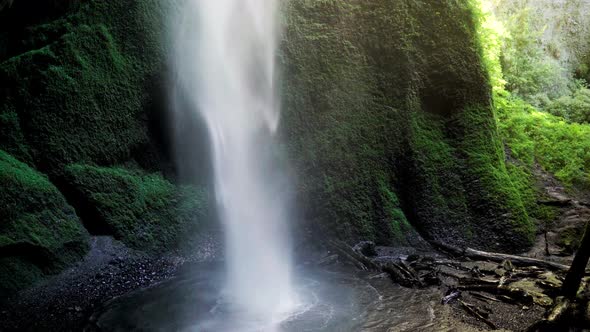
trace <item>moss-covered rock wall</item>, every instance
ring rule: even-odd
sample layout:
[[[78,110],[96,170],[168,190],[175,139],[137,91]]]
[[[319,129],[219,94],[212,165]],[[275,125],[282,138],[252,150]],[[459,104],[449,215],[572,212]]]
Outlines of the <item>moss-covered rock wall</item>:
[[[195,239],[190,235],[198,234],[201,221],[207,219],[208,192],[193,186],[175,186],[158,174],[146,174],[139,170],[132,170],[116,167],[108,168],[74,164],[66,167],[66,184],[67,192],[71,193],[71,200],[78,207],[87,229],[94,233],[111,234],[120,239],[133,248],[148,250],[187,248],[186,249],[197,247],[191,241]]]
[[[2,42],[22,51],[4,60],[0,65],[0,130],[2,137],[2,149],[52,175],[59,175],[66,164],[88,162],[102,164],[113,164],[135,159],[144,161],[154,149],[150,145],[147,108],[150,102],[150,85],[161,71],[163,54],[161,42],[163,13],[157,1],[86,1],[56,18],[23,28],[17,32],[22,39],[19,45],[6,33]],[[23,13],[6,11],[5,15],[28,15],[24,8]]]
[[[291,156],[295,165],[302,212],[301,219],[308,222],[306,227],[349,239],[371,239],[383,244],[405,244],[409,235],[413,237],[410,224],[427,238],[496,249],[515,250],[525,247],[531,242],[534,231],[519,196],[506,171],[503,148],[497,137],[487,75],[482,64],[473,13],[469,1],[323,1],[302,0],[287,2],[281,58],[284,72],[283,96],[285,117],[284,123]]]
[[[152,251],[188,250],[194,247],[193,238],[209,218],[207,188],[188,185],[176,186],[162,121],[165,117],[164,69],[166,65],[164,36],[167,4],[156,0],[88,1],[49,1],[41,3],[25,0],[18,0],[0,12],[0,150],[0,177],[4,180],[0,201],[0,257],[2,261],[0,285],[10,291],[21,289],[81,258],[88,249],[86,230],[95,235],[111,235],[133,248]]]
[[[502,147],[497,137],[487,78],[482,64],[469,0],[426,1],[422,0],[375,1],[295,0],[283,2],[285,27],[279,56],[282,69],[283,125],[287,153],[294,168],[300,226],[316,235],[338,236],[346,240],[370,239],[388,245],[420,245],[417,232],[430,239],[512,250],[528,245],[533,231],[521,201],[506,172]],[[18,246],[2,253],[2,275],[30,276],[18,284],[0,281],[14,289],[22,288],[82,256],[87,248],[84,227],[92,234],[110,234],[136,248],[155,250],[177,250],[187,234],[197,232],[209,217],[207,188],[174,185],[174,171],[161,120],[165,118],[166,50],[164,41],[166,4],[158,0],[87,1],[50,1],[39,7],[32,7],[32,1],[16,0],[11,8],[0,11],[0,144],[0,175],[6,182],[0,212],[9,216],[0,220],[0,250],[18,234],[21,242],[44,248],[23,259]],[[206,163],[208,159],[191,156],[191,163]]]
[[[88,247],[87,234],[73,208],[68,204],[63,196],[47,177],[37,172],[0,149],[0,226],[0,294],[5,295],[13,290],[25,287],[38,280],[47,274],[56,272],[83,257]]]

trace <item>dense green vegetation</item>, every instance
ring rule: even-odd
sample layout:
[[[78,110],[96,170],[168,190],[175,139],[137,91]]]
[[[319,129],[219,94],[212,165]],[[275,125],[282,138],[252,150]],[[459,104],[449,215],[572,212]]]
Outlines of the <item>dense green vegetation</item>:
[[[566,184],[587,187],[590,183],[590,126],[588,122],[590,114],[590,91],[583,79],[575,79],[575,73],[570,73],[551,56],[551,49],[542,46],[540,38],[542,31],[534,30],[535,24],[527,6],[523,6],[507,19],[500,20],[489,10],[481,10],[478,15],[481,23],[480,36],[484,50],[484,55],[493,86],[493,95],[500,133],[511,154],[530,170],[537,163]]]
[[[590,89],[588,89],[586,81],[581,79],[576,82],[577,86],[571,94],[567,94],[553,100],[547,105],[544,107],[548,112],[559,117],[563,118],[567,121],[573,123],[590,124]]]

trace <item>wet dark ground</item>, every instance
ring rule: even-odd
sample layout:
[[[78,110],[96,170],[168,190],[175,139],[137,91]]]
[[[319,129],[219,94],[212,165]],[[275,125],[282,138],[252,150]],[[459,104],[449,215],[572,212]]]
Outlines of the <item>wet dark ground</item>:
[[[440,301],[446,290],[445,286],[435,286],[422,289],[405,288],[393,283],[386,273],[359,271],[340,262],[327,260],[331,252],[303,262],[296,269],[296,284],[303,303],[292,315],[285,317],[272,329],[258,325],[256,321],[237,321],[232,313],[220,306],[219,294],[222,271],[220,263],[197,263],[172,255],[155,259],[129,249],[107,237],[98,237],[93,239],[91,252],[82,263],[9,301],[0,310],[0,331],[129,331],[257,331],[261,330],[281,332],[302,331],[479,331],[491,330],[486,324],[465,313],[458,304],[442,305]],[[537,306],[525,307],[503,303],[485,303],[465,293],[462,299],[492,312],[491,317],[501,329],[521,331],[542,316],[544,308]],[[380,252],[381,256],[393,258],[411,254],[413,250],[386,249]]]
[[[196,257],[187,258],[172,254],[157,258],[130,249],[109,237],[93,237],[91,244],[91,251],[81,263],[12,299],[0,298],[0,331],[34,331],[131,330],[194,331],[195,323],[216,317],[207,314],[217,305],[220,274],[219,266],[197,264],[196,261],[209,260],[216,249],[206,249]],[[416,289],[404,288],[393,283],[386,274],[362,272],[343,266],[334,253],[324,252],[318,255],[317,248],[304,256],[315,256],[299,265],[299,284],[304,295],[317,297],[317,301],[308,301],[308,310],[299,311],[297,318],[286,319],[281,325],[282,331],[478,331],[492,330],[485,323],[467,314],[458,302],[441,306],[440,301],[446,290],[445,286]],[[484,301],[464,291],[462,300],[490,313],[490,318],[501,330],[521,331],[543,316],[545,308],[537,305],[527,306]],[[545,238],[540,234],[535,246],[525,255],[566,264],[571,262],[571,255],[555,255],[561,251],[554,238],[561,227],[584,226],[586,211],[571,204],[565,205],[554,230],[548,232],[550,256],[545,256]],[[581,200],[578,196],[571,197],[550,178],[544,183],[549,199],[558,201]],[[378,255],[393,258],[416,253],[414,248],[382,248]],[[470,262],[482,267],[494,263]]]
[[[4,299],[0,305],[0,331],[81,331],[88,318],[95,310],[96,306],[109,299],[156,283],[171,278],[184,259],[174,256],[154,258],[127,248],[119,242],[109,237],[94,237],[91,242],[91,249],[84,261],[75,266],[18,296],[18,298]]]
[[[151,288],[132,293],[108,303],[94,314],[92,326],[95,331],[243,331],[285,332],[308,331],[385,331],[396,326],[409,330],[427,329],[435,325],[448,324],[447,309],[436,304],[440,301],[440,293],[435,289],[416,290],[404,288],[393,284],[388,277],[378,273],[361,272],[341,267],[333,267],[329,269],[298,269],[295,284],[300,303],[291,313],[274,320],[241,315],[225,308],[219,297],[223,277],[221,266],[207,264],[189,266],[175,278]]]
[[[444,286],[419,289],[402,287],[393,283],[386,273],[362,271],[339,264],[319,267],[315,265],[301,265],[296,269],[294,281],[300,304],[292,313],[273,321],[243,316],[224,307],[219,295],[223,278],[222,265],[207,264],[186,264],[175,278],[147,289],[138,290],[109,302],[95,312],[88,327],[88,331],[200,331],[204,332],[223,331],[255,332],[344,331],[479,331],[491,330],[489,326],[466,313],[456,301],[447,305],[441,304],[441,297],[446,290]],[[498,302],[492,303],[478,299],[465,292],[460,299],[490,312],[490,318],[497,324],[498,329],[523,330],[543,316],[544,308],[535,305],[525,306]]]

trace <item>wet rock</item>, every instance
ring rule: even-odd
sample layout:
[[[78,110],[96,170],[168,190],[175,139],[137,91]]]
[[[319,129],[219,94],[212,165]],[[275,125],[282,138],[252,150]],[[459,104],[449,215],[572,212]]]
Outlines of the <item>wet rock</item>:
[[[441,300],[441,304],[447,304],[451,303],[455,301],[461,297],[461,292],[457,289],[453,288],[449,288],[451,289],[448,289],[444,296]]]
[[[331,254],[333,255],[326,256],[320,259],[317,263],[318,266],[323,266],[332,265],[338,262],[338,255],[336,254]]]
[[[353,247],[354,251],[368,257],[372,257],[377,256],[377,253],[375,243],[371,241],[362,241],[358,243]]]

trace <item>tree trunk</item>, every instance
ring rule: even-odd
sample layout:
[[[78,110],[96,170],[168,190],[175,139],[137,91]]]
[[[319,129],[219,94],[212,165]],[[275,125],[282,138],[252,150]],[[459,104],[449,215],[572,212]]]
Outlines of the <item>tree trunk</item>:
[[[562,287],[562,295],[569,299],[573,299],[576,295],[581,283],[581,281],[585,273],[586,267],[590,258],[590,222],[587,222],[582,240],[579,248],[575,256]]]

